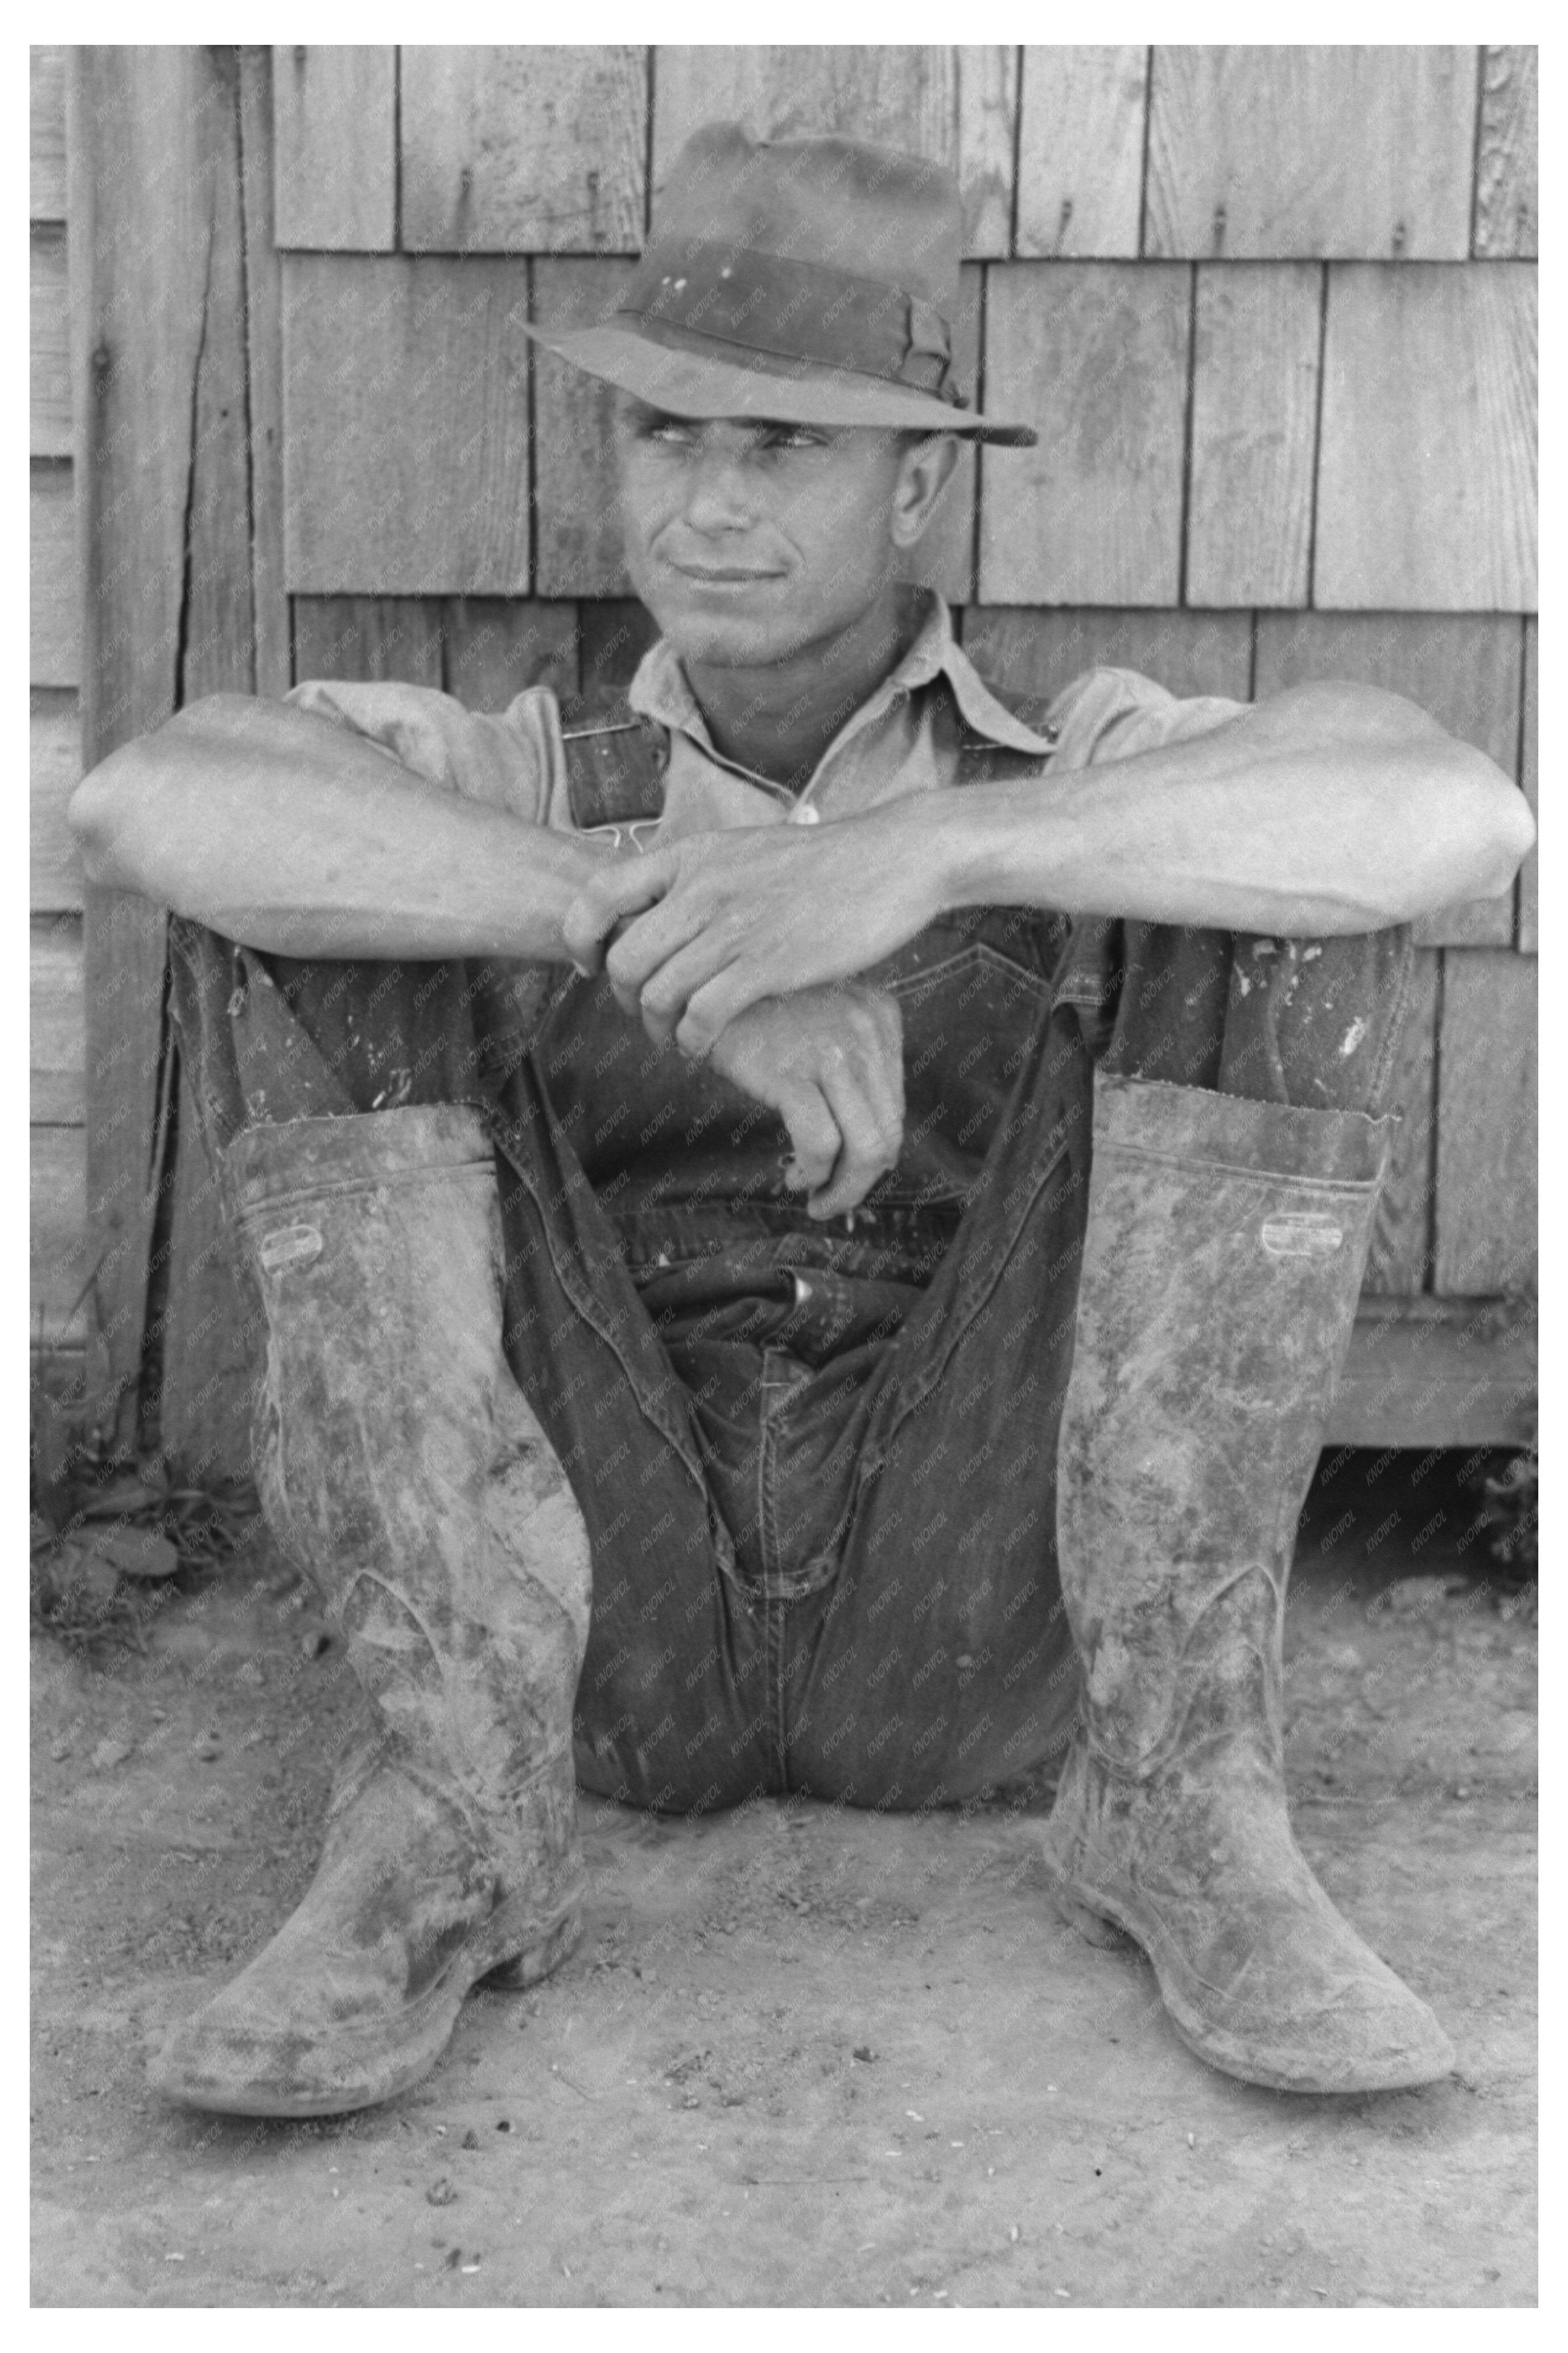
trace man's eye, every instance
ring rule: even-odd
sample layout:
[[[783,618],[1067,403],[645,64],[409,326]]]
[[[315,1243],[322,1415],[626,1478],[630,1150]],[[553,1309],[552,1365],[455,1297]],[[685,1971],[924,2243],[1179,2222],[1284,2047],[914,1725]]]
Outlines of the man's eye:
[[[769,429],[763,447],[789,449],[819,448],[826,446],[826,438],[822,432],[805,426],[782,426]]]
[[[695,438],[690,427],[678,419],[654,419],[642,427],[643,438],[670,446],[689,446]]]

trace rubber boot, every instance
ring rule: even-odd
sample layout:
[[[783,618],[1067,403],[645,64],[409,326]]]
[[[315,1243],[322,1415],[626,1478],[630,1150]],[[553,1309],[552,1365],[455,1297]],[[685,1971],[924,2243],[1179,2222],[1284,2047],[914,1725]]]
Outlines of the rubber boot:
[[[549,1973],[577,1941],[581,1886],[570,1721],[590,1609],[586,1531],[558,1461],[507,1368],[500,1345],[500,1224],[492,1152],[477,1113],[443,1105],[255,1127],[235,1142],[222,1171],[230,1206],[259,1281],[269,1331],[266,1379],[258,1401],[254,1459],[266,1518],[279,1545],[314,1583],[370,1704],[372,1724],[338,1772],[318,1873],[299,1910],[237,1979],[173,2035],[152,2072],[155,2087],[184,2105],[267,2117],[343,2113],[395,2096],[427,2072],[446,2046],[468,1989],[488,1974],[523,1986]]]
[[[1089,1205],[1073,1366],[1063,1413],[1058,1463],[1058,1545],[1064,1597],[1086,1679],[1081,1721],[1044,1841],[1060,1908],[1097,1943],[1131,1936],[1152,1960],[1169,2016],[1189,2047],[1225,2073],[1284,2090],[1348,2093],[1420,2084],[1447,2073],[1455,2056],[1436,2021],[1338,1914],[1299,1852],[1289,1826],[1283,1769],[1280,1636],[1294,1536],[1354,1314],[1392,1123],[1349,1112],[1318,1112],[1097,1074]]]

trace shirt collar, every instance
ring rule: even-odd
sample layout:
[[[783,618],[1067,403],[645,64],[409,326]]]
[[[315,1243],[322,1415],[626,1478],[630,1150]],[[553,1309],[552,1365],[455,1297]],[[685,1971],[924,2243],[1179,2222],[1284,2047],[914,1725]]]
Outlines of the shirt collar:
[[[949,608],[942,596],[927,590],[921,628],[908,650],[840,733],[840,742],[867,720],[888,707],[900,691],[912,693],[945,677],[967,728],[985,740],[1042,759],[1053,754],[1053,743],[1024,723],[987,687],[954,638]],[[632,711],[689,736],[711,755],[714,751],[706,723],[675,650],[661,638],[645,653],[629,686],[628,698]]]

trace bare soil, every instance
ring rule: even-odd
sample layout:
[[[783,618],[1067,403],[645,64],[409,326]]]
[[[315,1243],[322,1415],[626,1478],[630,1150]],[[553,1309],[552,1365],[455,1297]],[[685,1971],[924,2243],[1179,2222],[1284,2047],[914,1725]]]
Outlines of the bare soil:
[[[1535,2300],[1535,1630],[1532,1610],[1504,1600],[1446,1465],[1352,1456],[1315,1489],[1300,1543],[1288,1637],[1289,1767],[1300,1841],[1334,1899],[1441,2015],[1459,2054],[1452,2079],[1421,2092],[1341,2101],[1281,2095],[1228,2082],[1188,2053],[1169,2028],[1141,1956],[1090,1948],[1054,1916],[1034,1849],[1045,1792],[918,1820],[776,1802],[700,1821],[659,1820],[582,1799],[591,1885],[584,1942],[554,1978],[530,1995],[476,1994],[440,2068],[406,2097],[360,2116],[300,2126],[204,2118],[165,2107],[145,2086],[144,2063],[173,2021],[226,1978],[287,1915],[312,1871],[330,1741],[359,1698],[287,1570],[258,1543],[204,1588],[152,1612],[142,1651],[100,1643],[91,1658],[34,1641],[34,2301],[44,2306],[1521,2306]]]

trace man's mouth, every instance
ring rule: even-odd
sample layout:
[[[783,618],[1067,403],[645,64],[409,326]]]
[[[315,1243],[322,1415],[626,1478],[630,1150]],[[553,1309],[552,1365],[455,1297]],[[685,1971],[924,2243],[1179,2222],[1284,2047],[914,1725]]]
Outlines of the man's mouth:
[[[703,585],[751,584],[782,578],[784,573],[773,568],[752,568],[731,565],[712,566],[674,562],[670,567],[685,577]]]

